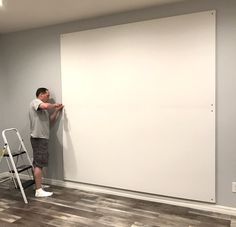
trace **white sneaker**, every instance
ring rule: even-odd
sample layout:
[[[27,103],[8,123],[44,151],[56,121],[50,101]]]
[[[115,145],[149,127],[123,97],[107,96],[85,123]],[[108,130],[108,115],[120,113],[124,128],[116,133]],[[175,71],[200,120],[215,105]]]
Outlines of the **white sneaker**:
[[[53,194],[53,192],[49,192],[45,191],[41,188],[39,189],[37,189],[35,193],[35,197],[46,197],[54,195]]]

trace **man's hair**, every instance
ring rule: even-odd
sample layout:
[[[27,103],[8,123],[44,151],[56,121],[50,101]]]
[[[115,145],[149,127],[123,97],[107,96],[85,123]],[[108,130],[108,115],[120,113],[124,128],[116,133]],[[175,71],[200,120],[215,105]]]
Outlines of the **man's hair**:
[[[40,87],[42,88],[38,88],[36,92],[36,97],[38,97],[42,92],[44,94],[45,93],[49,90],[46,88]]]

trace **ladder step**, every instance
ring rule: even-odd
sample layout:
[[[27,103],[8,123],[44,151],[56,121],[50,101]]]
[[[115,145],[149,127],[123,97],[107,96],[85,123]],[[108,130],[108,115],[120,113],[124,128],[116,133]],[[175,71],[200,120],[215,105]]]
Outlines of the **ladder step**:
[[[17,172],[19,173],[27,170],[32,168],[32,166],[30,165],[22,165],[17,167],[15,168],[17,168]],[[11,173],[15,173],[15,171],[13,170],[8,171]]]
[[[20,155],[26,153],[26,151],[14,151],[10,153],[13,155],[11,156],[15,157]],[[8,153],[4,153],[4,157],[9,157],[9,154]]]
[[[33,180],[28,180],[24,182],[23,181],[22,185],[24,189],[25,189],[35,184],[35,181]]]

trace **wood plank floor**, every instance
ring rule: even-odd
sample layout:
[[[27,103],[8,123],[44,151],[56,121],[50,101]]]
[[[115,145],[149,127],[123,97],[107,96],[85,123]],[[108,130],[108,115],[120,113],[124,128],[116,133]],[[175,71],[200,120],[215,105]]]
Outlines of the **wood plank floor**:
[[[194,227],[198,226],[205,227],[236,227],[236,217],[186,208],[158,203],[145,201],[134,199],[99,193],[88,192],[75,189],[52,186],[47,190],[55,192],[53,196],[49,198],[34,198],[34,191],[32,187],[26,190],[27,197],[30,203],[25,205],[19,191],[9,186],[9,183],[0,184],[0,227],[9,226],[30,226],[34,227],[43,226],[62,226],[69,227],[73,226],[84,227],[173,227]]]

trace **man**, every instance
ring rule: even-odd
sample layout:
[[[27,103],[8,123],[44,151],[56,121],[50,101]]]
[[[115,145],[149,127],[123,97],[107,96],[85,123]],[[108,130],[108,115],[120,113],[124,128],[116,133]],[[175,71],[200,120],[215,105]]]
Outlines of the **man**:
[[[42,185],[42,169],[48,165],[48,143],[49,137],[50,123],[56,120],[59,112],[62,110],[63,106],[62,104],[56,103],[52,104],[48,102],[50,94],[48,88],[38,88],[36,92],[36,98],[30,104],[29,116],[30,120],[31,142],[33,150],[33,156],[34,174],[36,190],[35,195],[37,197],[45,197],[50,196],[54,193],[43,190]],[[52,110],[52,114],[49,114],[48,110]]]

